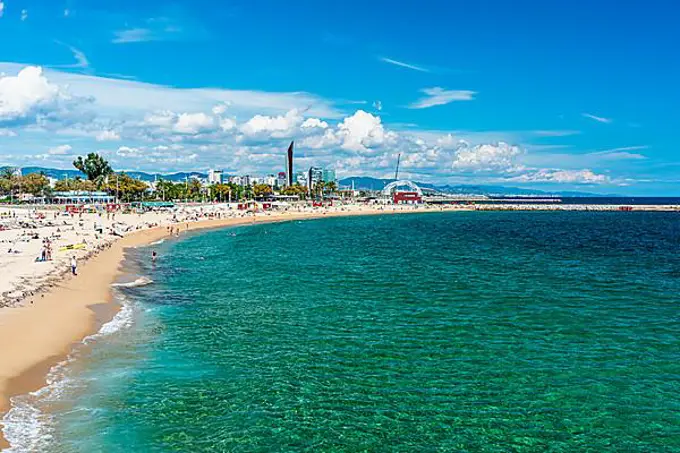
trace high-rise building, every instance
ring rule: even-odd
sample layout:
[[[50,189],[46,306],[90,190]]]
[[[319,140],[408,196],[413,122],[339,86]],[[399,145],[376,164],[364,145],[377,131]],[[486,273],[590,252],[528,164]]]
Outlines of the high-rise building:
[[[303,186],[307,186],[308,181],[307,180],[307,176],[308,176],[306,172],[297,172],[296,175],[295,180],[299,185]]]
[[[269,186],[271,187],[275,187],[277,183],[277,178],[273,175],[269,175],[264,178],[264,183]]]
[[[287,151],[286,162],[287,185],[290,186],[293,184],[293,159],[294,141],[292,141],[289,146]]]
[[[210,169],[208,172],[208,183],[211,184],[221,184],[222,182],[223,173],[222,170],[216,170]]]
[[[279,172],[278,175],[276,185],[277,187],[282,188],[286,186],[287,182],[286,172]]]
[[[331,169],[324,169],[323,172],[323,181],[326,182],[335,182],[336,180],[336,175],[335,170]]]
[[[310,188],[314,188],[318,182],[324,181],[323,176],[323,171],[321,168],[315,167],[310,167],[307,180]]]

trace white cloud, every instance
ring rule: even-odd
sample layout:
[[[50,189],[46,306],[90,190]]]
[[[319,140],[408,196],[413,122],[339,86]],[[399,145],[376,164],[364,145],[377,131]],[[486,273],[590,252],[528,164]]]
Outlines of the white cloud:
[[[426,96],[408,106],[410,109],[421,109],[448,104],[455,101],[469,101],[474,99],[476,92],[464,90],[446,90],[440,87],[433,87],[431,88],[426,88],[421,90]]]
[[[212,111],[214,115],[221,115],[225,113],[229,106],[229,105],[225,103],[222,103],[217,105],[212,108]]]
[[[376,146],[382,145],[387,141],[396,137],[395,133],[386,132],[380,118],[362,110],[357,110],[354,115],[345,118],[338,126],[338,136],[342,141],[341,148],[353,151],[365,151],[369,148]]]
[[[235,120],[230,118],[220,118],[219,120],[219,124],[220,128],[223,132],[230,131],[236,128],[237,124]]]
[[[502,142],[495,144],[489,144],[477,145],[471,147],[463,141],[455,151],[454,158],[452,165],[453,170],[460,171],[485,172],[499,172],[503,173],[517,171],[523,168],[515,161],[522,153],[521,148]]]
[[[28,66],[20,71],[17,76],[0,76],[0,122],[24,118],[34,114],[42,108],[47,108],[54,105],[63,94],[57,85],[52,84],[44,77],[41,67]]]
[[[174,124],[177,118],[177,117],[173,112],[165,110],[145,115],[144,124],[161,128],[171,129]]]
[[[3,17],[5,5],[4,2],[0,1],[0,18],[2,18]]]
[[[327,129],[329,126],[327,122],[320,120],[317,118],[309,118],[303,122],[301,126],[301,128],[305,129],[306,128],[314,128]]]
[[[140,151],[142,151],[138,148],[125,146],[120,146],[117,151],[116,153],[118,156],[125,157],[135,157],[140,155]]]
[[[384,57],[379,57],[379,61],[393,65],[413,70],[421,72],[430,72],[430,70],[419,66],[392,59]]]
[[[203,113],[183,113],[178,116],[176,124],[174,126],[173,130],[180,133],[189,134],[195,134],[212,129],[214,126],[214,119],[211,117]]]
[[[52,156],[57,155],[67,155],[72,149],[71,145],[65,144],[64,145],[60,145],[55,147],[50,148],[47,153],[47,154]]]
[[[63,14],[64,17],[69,17],[70,13],[70,10],[68,9],[64,9]]]
[[[103,130],[96,134],[96,140],[100,142],[109,141],[118,141],[121,139],[120,135],[116,131],[110,130]]]
[[[613,119],[604,117],[597,116],[589,113],[582,113],[582,116],[589,119],[602,123],[609,124],[613,122]]]
[[[241,131],[246,135],[253,136],[264,133],[269,134],[273,137],[285,137],[297,126],[302,123],[303,119],[297,109],[294,109],[289,111],[284,115],[274,117],[262,115],[256,115],[249,120],[241,127]]]
[[[267,115],[278,115],[293,109],[304,110],[308,115],[326,119],[342,117],[342,113],[334,107],[334,103],[318,96],[302,92],[274,92],[243,90],[215,89],[181,89],[128,80],[114,79],[46,69],[43,73],[53,85],[68,86],[68,91],[79,97],[92,100],[100,114],[109,116],[123,114],[127,117],[136,116],[143,117],[147,112],[162,111],[185,112],[208,112],[216,105],[222,103],[228,104],[232,115],[239,118],[251,117],[256,114]],[[26,66],[14,63],[0,63],[0,73],[17,74]]]
[[[28,17],[28,10],[26,9],[22,9],[21,14],[20,20],[23,21],[25,21]]]
[[[527,182],[538,182],[568,184],[607,184],[612,182],[608,176],[602,174],[598,174],[589,169],[577,170],[563,170],[541,169],[508,179],[508,181]]]
[[[12,130],[8,129],[0,128],[0,137],[16,137],[18,134]]]

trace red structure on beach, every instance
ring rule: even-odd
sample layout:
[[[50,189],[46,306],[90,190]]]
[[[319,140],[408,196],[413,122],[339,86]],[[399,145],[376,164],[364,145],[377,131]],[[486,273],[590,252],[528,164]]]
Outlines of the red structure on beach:
[[[419,195],[418,192],[397,192],[395,191],[393,195],[393,200],[394,204],[418,204],[422,202],[422,196]]]

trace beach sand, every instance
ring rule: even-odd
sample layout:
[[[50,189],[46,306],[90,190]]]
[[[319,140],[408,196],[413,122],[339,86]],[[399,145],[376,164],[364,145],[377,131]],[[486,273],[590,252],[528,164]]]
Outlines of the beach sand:
[[[33,258],[26,259],[22,269],[19,261],[14,261],[14,280],[4,280],[5,290],[13,292],[12,284],[21,285],[26,296],[12,307],[0,308],[0,417],[9,409],[11,397],[34,391],[46,385],[46,376],[51,368],[65,358],[77,343],[87,336],[94,333],[115,314],[118,308],[112,300],[111,285],[119,274],[126,248],[147,245],[169,236],[167,225],[174,225],[183,234],[188,231],[258,223],[309,219],[325,217],[416,212],[440,212],[440,208],[389,207],[347,206],[329,210],[308,210],[279,213],[275,212],[244,216],[237,212],[230,212],[231,218],[204,219],[194,211],[187,212],[182,222],[172,223],[169,215],[151,214],[141,216],[131,215],[127,219],[133,230],[119,240],[109,237],[93,241],[88,248],[92,256],[85,262],[79,261],[78,275],[74,277],[64,271],[73,252],[68,252],[66,259],[59,259],[42,269],[42,274],[34,272],[33,283],[25,267],[33,266]],[[92,223],[94,214],[85,215],[85,224]],[[9,447],[0,434],[0,448]],[[79,237],[83,235],[83,227],[75,227]],[[155,223],[162,226],[136,230]],[[109,313],[109,319],[102,319],[101,312]],[[82,257],[86,256],[86,251],[76,251]],[[77,237],[68,237],[66,241],[73,241]],[[109,309],[94,310],[103,306]]]

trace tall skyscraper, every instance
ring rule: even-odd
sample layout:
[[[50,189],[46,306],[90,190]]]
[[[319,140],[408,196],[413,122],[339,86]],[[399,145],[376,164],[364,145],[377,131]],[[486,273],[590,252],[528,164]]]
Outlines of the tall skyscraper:
[[[293,183],[293,157],[294,141],[292,141],[287,151],[286,164],[286,169],[287,185],[292,187]]]

